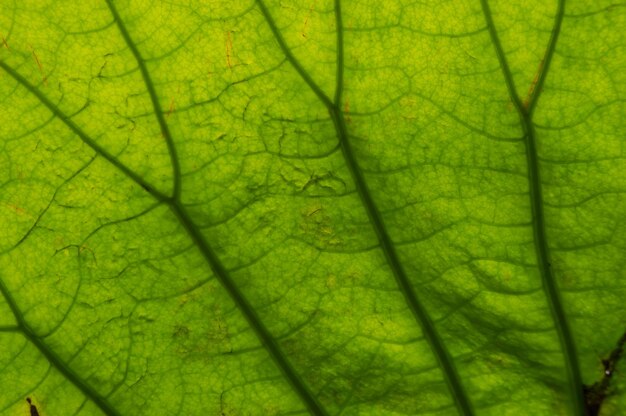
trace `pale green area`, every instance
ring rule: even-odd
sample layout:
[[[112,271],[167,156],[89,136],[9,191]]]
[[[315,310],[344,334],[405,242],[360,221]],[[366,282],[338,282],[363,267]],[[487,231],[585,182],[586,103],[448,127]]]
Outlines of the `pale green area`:
[[[602,364],[626,329],[626,121],[626,5],[609,1],[364,1],[294,1],[110,1],[1,0],[0,13],[0,415],[28,415],[28,396],[42,415],[345,415],[583,415],[580,383],[592,384],[602,378]],[[621,362],[603,416],[626,414],[626,364]],[[533,165],[541,177],[533,188]]]

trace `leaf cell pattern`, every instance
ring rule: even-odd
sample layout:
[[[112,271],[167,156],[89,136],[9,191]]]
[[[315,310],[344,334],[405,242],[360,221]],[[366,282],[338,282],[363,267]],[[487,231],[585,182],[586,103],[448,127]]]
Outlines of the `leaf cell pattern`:
[[[624,340],[626,244],[623,150],[626,44],[619,28],[626,26],[626,7],[608,2],[400,1],[140,1],[97,0],[78,2],[32,1],[0,3],[1,194],[0,283],[0,414],[32,413],[80,415],[173,414],[258,415],[488,415],[621,414],[626,405],[620,361]]]

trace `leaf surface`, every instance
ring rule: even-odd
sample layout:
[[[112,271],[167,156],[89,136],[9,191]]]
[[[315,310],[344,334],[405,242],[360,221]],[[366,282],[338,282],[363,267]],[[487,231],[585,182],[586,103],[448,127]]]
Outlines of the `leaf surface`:
[[[35,406],[40,415],[549,415],[622,414],[626,412],[625,367],[620,360],[625,340],[624,273],[626,262],[624,120],[626,97],[626,6],[602,1],[515,2],[487,0],[409,2],[273,1],[6,1],[0,2],[0,234],[0,415],[22,415]]]

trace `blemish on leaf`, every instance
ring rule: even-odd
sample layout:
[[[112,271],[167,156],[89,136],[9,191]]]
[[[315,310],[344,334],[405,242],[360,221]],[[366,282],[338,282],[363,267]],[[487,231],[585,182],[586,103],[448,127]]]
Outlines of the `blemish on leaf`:
[[[26,401],[27,401],[29,405],[30,415],[33,416],[39,416],[39,413],[37,408],[32,402],[31,398],[27,396]]]
[[[39,70],[42,76],[42,79],[45,86],[47,86],[47,77],[44,72],[42,64],[34,49],[31,47],[32,54]]]
[[[168,119],[172,113],[176,110],[175,105],[175,101],[177,96],[178,97],[180,93],[180,87],[179,87],[176,92],[176,94],[171,97],[167,113],[166,112],[165,118]]]
[[[175,109],[175,101],[173,97],[172,97],[170,101],[169,107],[165,117],[166,117],[167,120],[171,114],[172,114]]]
[[[231,31],[227,31],[226,34],[225,49],[226,47],[226,58],[229,69],[232,69],[232,60],[231,60],[233,48],[232,37],[231,33],[233,32]]]
[[[326,288],[330,290],[336,288],[337,284],[337,280],[335,275],[331,274],[332,275],[328,275],[328,276],[325,283]]]
[[[336,195],[345,193],[347,190],[347,185],[344,180],[336,175],[331,171],[320,174],[312,172],[307,180],[300,188],[300,192],[304,192],[307,191],[311,193],[334,194]]]
[[[322,209],[323,208],[319,207],[311,211],[307,214],[305,214],[309,217],[321,211]]]
[[[4,46],[8,51],[9,47],[9,46],[5,38],[3,36],[2,38],[2,42]]]
[[[313,242],[321,247],[335,247],[342,244],[343,240],[337,235],[335,226],[330,215],[326,215],[323,209],[319,205],[307,209],[302,212],[302,217],[303,221],[300,224],[300,229],[302,232],[305,240]]]
[[[314,9],[314,4],[311,6],[307,15],[304,22],[301,33],[301,36],[306,39],[308,37],[307,34],[308,25],[313,11]]]
[[[26,213],[24,209],[16,205],[8,203],[3,203],[5,206],[11,209],[16,213],[20,215],[25,215]]]
[[[610,354],[608,358],[601,360],[603,367],[603,378],[592,385],[582,385],[586,406],[586,412],[587,416],[598,416],[604,400],[612,394],[610,383],[623,352],[626,341],[626,333],[624,333],[618,342],[616,347]]]
[[[90,253],[91,254],[95,264],[97,265],[97,261],[95,253],[92,249],[85,244],[83,244],[78,247],[79,254],[83,254],[86,251]]]
[[[544,57],[540,62],[538,69],[532,82],[527,93],[526,97],[522,103],[523,107],[527,110],[529,106],[535,92],[535,89],[538,82],[540,76],[543,70],[544,62]]]
[[[96,78],[106,78],[106,77],[103,73],[108,63],[110,57],[114,56],[114,53],[107,53],[102,56],[102,57],[104,60],[96,76]]]
[[[173,337],[178,338],[182,337],[186,338],[190,336],[189,335],[190,331],[188,327],[184,325],[176,325],[174,328]]]

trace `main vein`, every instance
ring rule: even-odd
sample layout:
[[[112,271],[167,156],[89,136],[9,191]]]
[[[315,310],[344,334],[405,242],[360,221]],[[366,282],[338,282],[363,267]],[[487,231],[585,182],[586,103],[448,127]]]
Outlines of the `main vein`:
[[[224,266],[202,233],[194,223],[182,204],[173,201],[170,207],[197,246],[218,280],[234,301],[240,310],[292,387],[304,403],[311,414],[324,416],[328,414],[320,404],[286,357],[275,339],[260,319],[252,306],[234,282],[228,271]]]
[[[285,355],[275,339],[259,317],[250,303],[237,286],[229,273],[189,215],[180,201],[181,187],[181,179],[179,162],[175,145],[162,111],[151,77],[137,48],[111,0],[106,0],[122,35],[128,46],[131,50],[138,64],[153,105],[154,111],[166,141],[173,167],[174,179],[174,190],[172,198],[167,202],[173,212],[197,246],[219,282],[229,294],[274,361],[311,413],[317,415],[325,415],[326,413]]]
[[[258,316],[249,302],[236,285],[231,276],[180,202],[180,190],[171,197],[162,193],[98,144],[78,126],[37,88],[0,59],[0,67],[30,92],[87,145],[145,190],[158,201],[167,205],[179,221],[194,242],[219,281],[235,303],[273,360],[310,413],[323,416],[327,415],[326,411],[319,403],[313,394],[291,364],[274,338]],[[99,401],[97,393],[46,346],[26,324],[23,318],[19,327],[28,339],[39,348],[52,364],[82,391],[89,391],[93,394],[87,396],[95,402],[106,414],[114,416],[119,414],[115,409],[104,407],[106,403]],[[169,135],[170,154],[178,166],[174,142]],[[9,302],[17,317],[21,315],[15,302]],[[145,79],[147,85],[152,85],[149,75]],[[4,295],[9,295],[8,290],[2,286]],[[155,108],[159,108],[158,101],[154,101]],[[153,87],[154,99],[158,100]]]
[[[468,416],[473,414],[472,407],[458,375],[452,359],[434,325],[429,315],[418,298],[407,275],[396,251],[394,243],[390,237],[382,217],[368,187],[362,171],[359,166],[350,142],[342,109],[344,59],[343,28],[341,8],[341,0],[335,0],[335,8],[337,39],[337,65],[335,99],[331,113],[333,117],[344,158],[355,183],[357,190],[392,271],[397,284],[417,322],[420,326],[440,365],[452,396],[460,414]]]
[[[397,284],[418,324],[421,328],[441,368],[459,413],[468,416],[473,415],[472,407],[465,392],[451,357],[439,335],[430,317],[419,300],[413,288],[401,262],[379,211],[375,203],[363,174],[359,166],[350,143],[344,116],[342,110],[342,101],[344,77],[344,50],[342,17],[340,0],[335,0],[335,12],[337,36],[337,63],[336,84],[334,100],[330,99],[316,83],[295,57],[285,42],[272,17],[262,0],[256,0],[259,7],[282,51],[294,68],[319,99],[327,108],[333,120],[344,159],[351,174],[359,195]]]
[[[543,287],[548,301],[564,355],[569,382],[569,388],[575,414],[581,416],[585,415],[585,404],[582,387],[582,381],[574,339],[563,307],[558,286],[551,267],[549,250],[546,232],[545,220],[536,134],[532,119],[533,112],[540,96],[554,52],[560,31],[564,10],[565,0],[559,0],[552,32],[537,79],[537,83],[527,104],[523,104],[517,92],[509,66],[495,27],[488,0],[481,0],[482,8],[503,74],[510,97],[519,115],[522,128],[524,132],[530,197],[533,221],[533,234],[537,260],[542,279]]]

